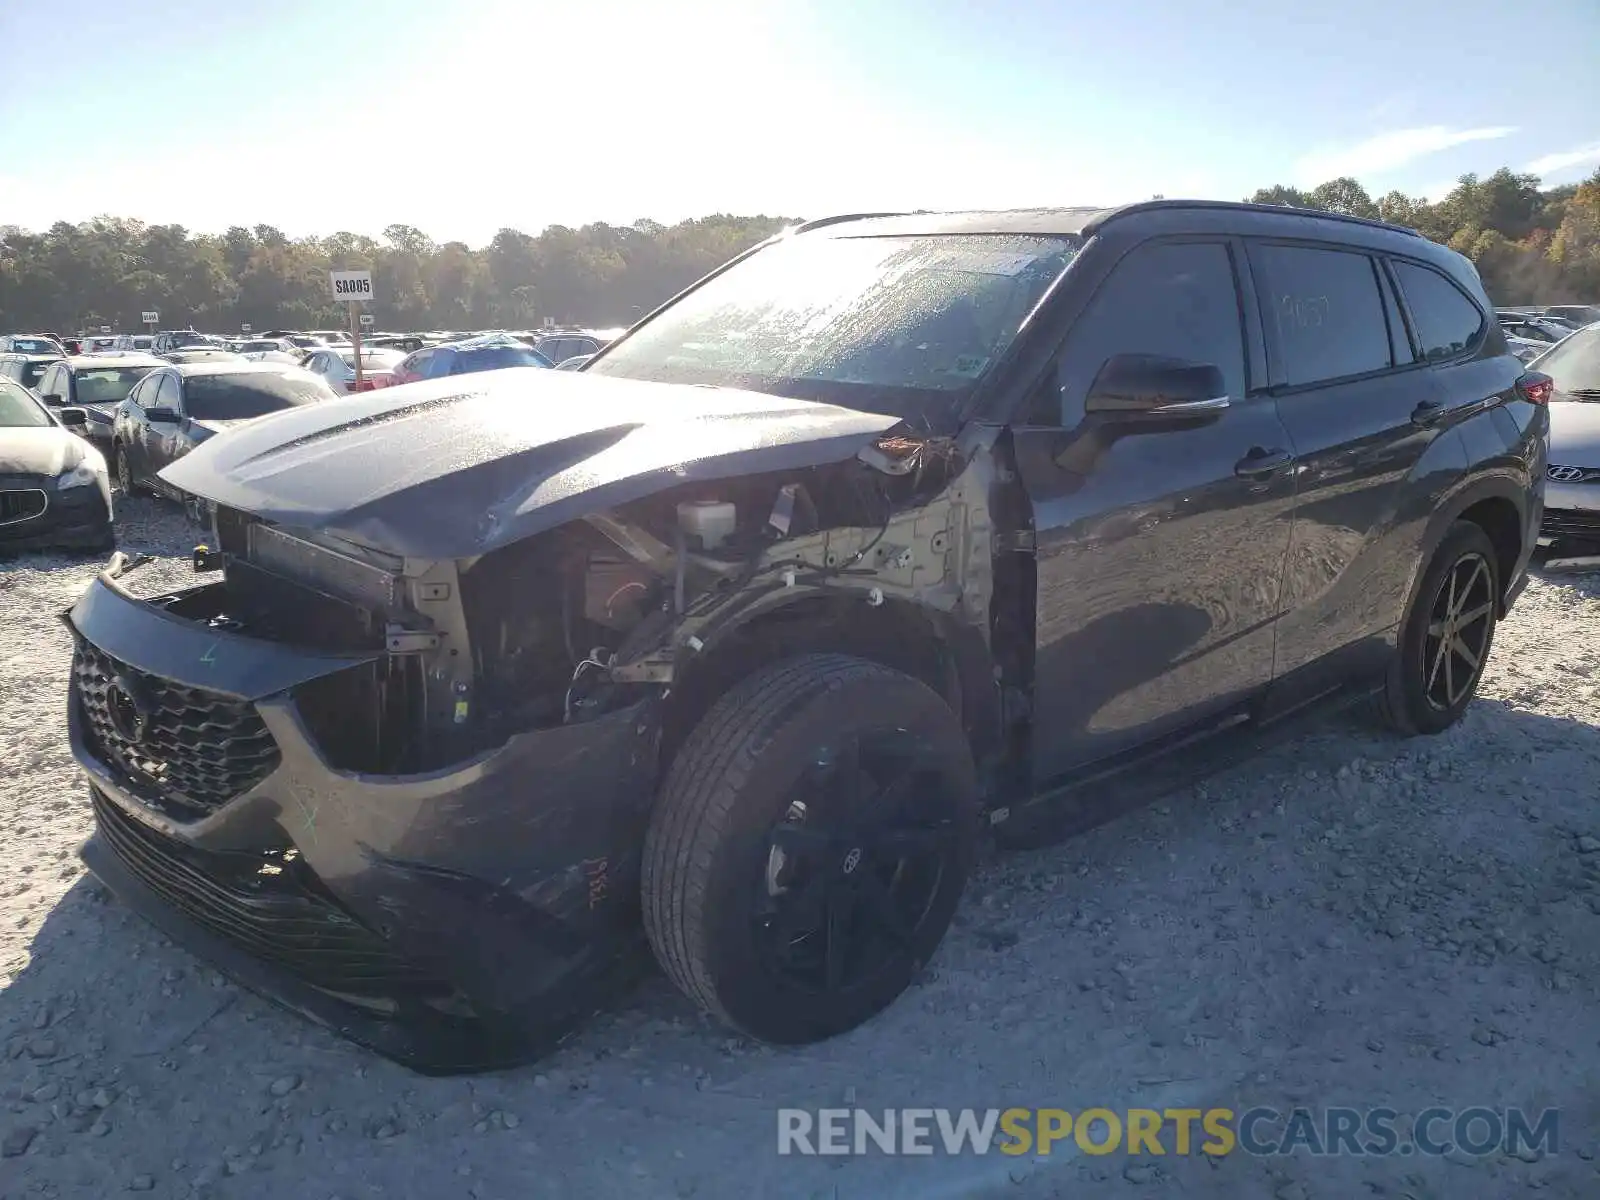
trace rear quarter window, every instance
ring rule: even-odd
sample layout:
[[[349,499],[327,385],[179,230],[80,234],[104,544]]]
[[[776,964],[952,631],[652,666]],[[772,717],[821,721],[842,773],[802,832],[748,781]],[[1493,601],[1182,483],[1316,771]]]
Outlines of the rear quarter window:
[[[1305,386],[1383,370],[1393,366],[1389,329],[1374,261],[1362,252],[1258,243],[1249,250],[1263,309],[1263,318],[1274,335],[1281,381],[1288,386]]]
[[[1412,316],[1412,321],[1424,358],[1434,360],[1454,357],[1476,344],[1482,332],[1486,319],[1480,309],[1459,287],[1440,272],[1414,263],[1396,260],[1393,264],[1398,282]]]

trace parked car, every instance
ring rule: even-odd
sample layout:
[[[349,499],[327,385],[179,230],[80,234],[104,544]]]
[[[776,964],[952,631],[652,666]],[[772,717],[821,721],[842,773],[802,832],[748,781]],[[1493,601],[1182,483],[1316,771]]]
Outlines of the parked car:
[[[208,346],[206,347],[191,347],[169,351],[158,356],[166,362],[177,364],[231,361],[247,361],[243,355],[228,350],[220,346]]]
[[[82,338],[81,348],[73,353],[92,354],[103,353],[113,351],[119,338],[113,335],[96,335]]]
[[[574,356],[564,360],[557,364],[556,369],[564,371],[574,371],[581,370],[594,356],[590,354]]]
[[[154,336],[145,334],[122,334],[117,336],[113,349],[118,352],[149,352],[153,349]]]
[[[151,604],[125,599],[114,568],[74,608],[73,752],[89,774],[98,831],[83,853],[97,876],[175,938],[197,942],[242,979],[394,1057],[438,1072],[533,1055],[639,968],[637,914],[665,972],[696,1004],[754,1038],[797,1044],[855,1027],[892,1002],[936,949],[957,905],[981,828],[1025,844],[1069,829],[1110,774],[1146,767],[1193,743],[1190,772],[1293,715],[1370,692],[1394,729],[1434,734],[1455,724],[1474,695],[1499,618],[1522,590],[1542,504],[1550,384],[1510,356],[1470,262],[1397,226],[1279,207],[1166,201],[1121,208],[829,219],[787,231],[712,273],[573,373],[516,369],[425,382],[293,411],[204,444],[162,473],[167,484],[213,504],[212,582]],[[135,743],[127,713],[149,713]]]
[[[51,412],[31,392],[10,378],[0,378],[0,551],[38,550],[62,547],[106,551],[114,546],[110,487],[104,458],[93,446],[70,431],[84,422],[82,409],[65,408]]]
[[[153,354],[164,355],[188,349],[212,349],[220,347],[220,340],[191,329],[162,331],[153,336],[150,349]]]
[[[83,410],[86,421],[77,430],[107,453],[111,452],[113,427],[117,409],[135,385],[151,371],[164,365],[164,360],[150,355],[124,354],[105,354],[89,356],[74,356],[49,363],[36,389],[49,407],[75,407]]]
[[[1543,311],[1543,315],[1569,321],[1581,328],[1600,322],[1600,305],[1556,305],[1546,307]]]
[[[117,411],[113,431],[113,454],[117,481],[124,496],[150,490],[175,499],[188,499],[160,478],[164,468],[217,434],[283,410],[333,398],[333,394],[323,379],[295,366],[249,362],[236,359],[230,362],[203,362],[163,366],[151,372],[132,389]]]
[[[39,381],[50,366],[64,356],[57,353],[0,353],[0,377],[9,378],[37,392]]]
[[[550,368],[554,365],[544,355],[511,338],[489,337],[481,339],[472,339],[426,347],[407,356],[393,368],[394,383],[401,384],[454,375],[516,367]]]
[[[46,355],[63,356],[64,352],[59,340],[50,335],[38,334],[14,334],[0,336],[0,354]]]
[[[561,331],[537,336],[530,342],[533,348],[557,366],[568,359],[579,356],[592,356],[602,348],[601,341],[580,331]]]
[[[394,349],[407,353],[423,348],[426,343],[425,339],[417,335],[406,335],[387,334],[363,339],[363,345],[378,348]]]
[[[240,340],[229,348],[251,361],[267,361],[299,365],[303,363],[306,352],[286,338],[255,338]]]
[[[1508,333],[1505,340],[1511,353],[1521,361],[1530,363],[1550,348],[1550,343],[1543,341],[1537,341],[1515,336]]]
[[[1600,323],[1579,330],[1530,364],[1551,379],[1550,440],[1546,501],[1539,539],[1543,545],[1563,544],[1593,550],[1600,546]]]
[[[1561,341],[1572,332],[1572,328],[1565,322],[1541,316],[1522,314],[1499,314],[1498,321],[1502,330],[1507,336],[1549,345]]]
[[[356,388],[355,372],[356,348],[348,345],[343,347],[331,347],[314,351],[305,360],[304,367],[325,379],[336,394],[343,395],[353,392],[375,390],[396,382],[395,370],[407,355],[396,350],[363,346],[360,351],[363,368],[362,387]]]

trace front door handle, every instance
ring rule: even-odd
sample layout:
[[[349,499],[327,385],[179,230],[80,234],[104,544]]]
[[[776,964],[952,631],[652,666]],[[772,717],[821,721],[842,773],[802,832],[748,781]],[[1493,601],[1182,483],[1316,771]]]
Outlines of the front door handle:
[[[1437,421],[1444,416],[1447,410],[1442,403],[1434,401],[1424,401],[1417,404],[1411,414],[1411,421],[1414,425],[1421,426],[1429,425]]]
[[[1266,449],[1256,446],[1234,466],[1234,473],[1239,477],[1249,479],[1263,479],[1287,469],[1295,462],[1295,456],[1288,451],[1280,448]]]

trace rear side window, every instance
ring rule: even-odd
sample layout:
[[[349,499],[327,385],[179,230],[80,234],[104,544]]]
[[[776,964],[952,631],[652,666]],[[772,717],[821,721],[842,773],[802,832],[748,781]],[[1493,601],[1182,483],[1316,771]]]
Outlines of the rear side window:
[[[288,408],[317,402],[333,396],[325,382],[310,374],[278,375],[263,372],[235,375],[210,375],[190,377],[184,387],[184,400],[189,417],[202,420],[250,419]]]
[[[1414,326],[1424,357],[1431,360],[1452,357],[1467,350],[1478,340],[1485,318],[1477,306],[1460,288],[1439,272],[1413,263],[1394,261],[1396,276],[1411,313]]]
[[[1273,332],[1282,380],[1286,386],[1304,386],[1387,369],[1392,365],[1389,331],[1374,261],[1364,254],[1328,249],[1262,244],[1251,247],[1250,255],[1261,296],[1264,320]]]

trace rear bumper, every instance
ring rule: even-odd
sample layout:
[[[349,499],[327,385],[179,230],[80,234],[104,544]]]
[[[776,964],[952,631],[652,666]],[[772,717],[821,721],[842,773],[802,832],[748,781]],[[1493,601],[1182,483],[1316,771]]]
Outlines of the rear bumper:
[[[649,961],[637,923],[637,865],[653,782],[658,725],[653,699],[580,724],[523,734],[463,764],[419,776],[373,776],[340,771],[328,764],[293,700],[296,687],[354,665],[235,635],[222,636],[130,598],[103,575],[67,617],[76,634],[134,678],[150,677],[249,703],[270,733],[280,759],[263,779],[200,816],[173,811],[151,780],[132,778],[102,746],[76,685],[68,708],[71,748],[93,788],[98,832],[83,849],[84,862],[116,893],[160,928],[257,991],[399,1062],[429,1074],[502,1067],[536,1057],[640,974]]]

